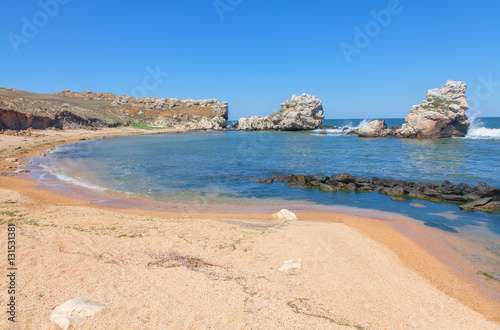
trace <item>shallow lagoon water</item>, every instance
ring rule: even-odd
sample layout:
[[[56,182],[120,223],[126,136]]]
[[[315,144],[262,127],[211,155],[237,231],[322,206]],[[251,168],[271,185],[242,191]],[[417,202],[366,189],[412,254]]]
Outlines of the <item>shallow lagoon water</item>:
[[[321,174],[329,175],[348,172],[353,175],[441,183],[444,179],[456,183],[464,182],[471,185],[483,182],[500,187],[500,139],[478,139],[464,138],[442,139],[406,139],[386,138],[364,139],[342,134],[342,126],[350,125],[351,121],[328,121],[324,124],[340,126],[338,130],[321,130],[310,132],[219,132],[180,134],[159,134],[111,138],[79,143],[58,147],[45,161],[45,166],[60,177],[93,187],[131,193],[162,201],[193,203],[221,202],[256,203],[260,200],[273,198],[302,201],[326,205],[344,205],[400,213],[439,226],[460,227],[467,223],[488,219],[499,219],[499,215],[459,213],[457,205],[418,201],[425,205],[426,209],[418,209],[410,205],[416,201],[404,202],[391,201],[390,197],[374,193],[325,193],[315,189],[291,189],[284,183],[274,183],[269,185],[248,181],[248,177],[265,178],[272,174]],[[494,221],[490,224],[492,231],[500,235],[500,224]],[[444,217],[435,214],[453,212],[456,217]]]

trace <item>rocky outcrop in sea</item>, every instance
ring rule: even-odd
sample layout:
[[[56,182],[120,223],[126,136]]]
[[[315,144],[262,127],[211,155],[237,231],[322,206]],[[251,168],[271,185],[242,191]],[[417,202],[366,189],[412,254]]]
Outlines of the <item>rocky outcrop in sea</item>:
[[[465,93],[467,84],[464,82],[448,80],[445,85],[438,89],[432,89],[427,91],[426,98],[420,105],[414,105],[409,113],[405,118],[404,124],[400,127],[395,127],[387,128],[385,121],[376,120],[358,129],[355,133],[361,137],[388,137],[393,136],[407,138],[435,138],[462,137],[466,135],[470,124],[465,113],[469,108]]]
[[[241,118],[233,127],[233,129],[252,131],[264,130],[281,131],[290,131],[313,130],[319,127],[324,122],[324,115],[322,102],[318,97],[307,94],[302,94],[301,96],[293,95],[291,99],[281,104],[280,110],[273,114],[263,117],[254,116],[247,118]]]
[[[475,211],[496,212],[500,212],[500,189],[483,183],[479,183],[472,187],[464,183],[454,184],[446,180],[441,184],[426,182],[409,182],[401,180],[387,179],[382,179],[375,177],[370,179],[358,176],[353,176],[347,173],[328,176],[322,174],[316,175],[272,175],[266,179],[261,179],[249,178],[250,180],[262,183],[271,184],[275,181],[287,182],[290,187],[295,188],[317,188],[325,192],[351,191],[358,192],[374,192],[392,196],[394,200],[402,200],[417,199],[460,204],[459,209],[465,211],[471,212]]]
[[[374,120],[366,125],[361,127],[357,131],[357,135],[361,137],[383,137],[396,136],[400,127],[394,127],[388,128],[384,120]]]

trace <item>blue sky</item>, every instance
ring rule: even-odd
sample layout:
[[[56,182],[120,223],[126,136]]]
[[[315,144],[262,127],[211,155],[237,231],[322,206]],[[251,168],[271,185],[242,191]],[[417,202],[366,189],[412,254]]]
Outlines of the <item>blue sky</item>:
[[[117,94],[130,94],[142,86],[149,69],[163,71],[157,82],[149,80],[147,95],[152,97],[211,98],[229,101],[231,119],[253,115],[265,115],[278,110],[279,104],[294,94],[307,93],[316,95],[323,100],[327,118],[379,118],[404,117],[413,105],[423,101],[427,89],[441,87],[447,79],[466,81],[473,111],[481,111],[482,116],[500,116],[500,0],[468,1],[393,0],[389,1],[315,0],[306,1],[220,0],[166,1],[114,1],[41,0],[37,1],[3,1],[0,13],[0,86],[35,92],[50,93],[62,90],[111,92]]]

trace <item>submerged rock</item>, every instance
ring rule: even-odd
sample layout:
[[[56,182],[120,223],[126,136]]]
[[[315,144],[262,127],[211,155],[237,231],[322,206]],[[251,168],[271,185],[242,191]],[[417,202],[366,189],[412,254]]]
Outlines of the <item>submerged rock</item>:
[[[410,205],[417,208],[425,208],[426,206],[424,204],[420,203],[413,203],[411,204]]]
[[[270,178],[268,179],[251,178],[248,178],[248,180],[253,181],[260,183],[272,184],[274,180]]]
[[[491,197],[486,197],[460,206],[459,209],[464,211],[471,212],[485,210],[500,210],[500,203],[494,199],[496,198]]]
[[[307,185],[305,183],[301,182],[290,182],[289,185],[290,187],[295,188],[306,189],[307,187]]]
[[[274,114],[263,117],[254,116],[247,118],[242,118],[232,127],[239,130],[247,130],[251,131],[262,130],[289,131],[312,130],[317,128],[324,122],[324,115],[322,102],[318,97],[307,94],[302,94],[301,96],[293,95],[291,99],[281,104],[281,109]]]

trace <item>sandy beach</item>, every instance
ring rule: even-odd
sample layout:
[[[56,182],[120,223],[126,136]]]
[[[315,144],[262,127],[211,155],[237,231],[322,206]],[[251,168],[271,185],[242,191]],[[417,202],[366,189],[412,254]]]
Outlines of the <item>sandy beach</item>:
[[[7,252],[7,220],[15,219],[17,238],[17,321],[14,325],[2,317],[0,327],[16,329],[59,329],[49,318],[53,309],[70,299],[84,297],[111,306],[84,320],[78,327],[82,329],[142,328],[295,328],[442,329],[500,329],[500,302],[484,291],[499,292],[498,282],[493,280],[484,286],[470,280],[439,260],[431,251],[447,256],[437,240],[438,230],[411,223],[396,224],[384,221],[341,214],[318,212],[297,212],[298,221],[273,220],[269,213],[253,212],[243,213],[156,212],[149,210],[101,207],[87,201],[68,197],[41,188],[20,176],[0,176],[0,204],[2,237],[0,249]],[[52,145],[108,136],[168,132],[173,130],[146,131],[127,129],[106,129],[97,131],[34,131],[32,136],[0,136],[2,173],[15,174],[17,162],[4,159],[27,157],[46,152]],[[4,307],[8,298],[6,281],[1,281],[0,300]],[[4,257],[0,262],[2,273],[9,267]]]

